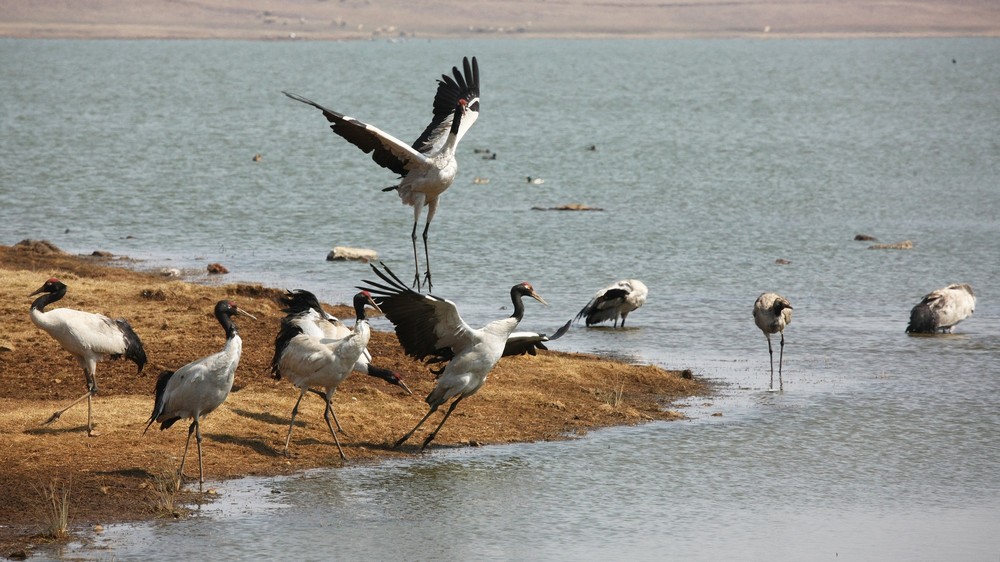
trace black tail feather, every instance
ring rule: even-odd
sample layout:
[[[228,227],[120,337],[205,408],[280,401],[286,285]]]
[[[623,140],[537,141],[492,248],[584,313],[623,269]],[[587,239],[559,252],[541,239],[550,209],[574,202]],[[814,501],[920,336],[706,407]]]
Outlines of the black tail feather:
[[[127,359],[133,361],[138,367],[137,373],[141,373],[147,361],[147,357],[141,340],[126,319],[116,319],[115,322],[118,327],[122,331],[126,347],[124,355]]]
[[[158,377],[155,389],[155,398],[153,411],[150,417],[147,421],[147,425],[143,432],[143,436],[149,428],[164,409],[164,397],[165,391],[170,379],[175,371],[163,371]],[[161,426],[161,430],[165,429],[174,423],[176,419],[164,421]]]

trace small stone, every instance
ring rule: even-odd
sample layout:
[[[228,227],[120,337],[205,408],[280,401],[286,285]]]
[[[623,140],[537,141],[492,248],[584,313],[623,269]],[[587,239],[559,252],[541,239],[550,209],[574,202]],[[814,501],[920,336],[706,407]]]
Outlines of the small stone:
[[[343,261],[352,260],[366,263],[378,260],[378,255],[376,251],[370,249],[336,246],[327,256],[327,261]]]
[[[229,272],[227,268],[222,265],[218,263],[212,263],[207,266],[207,270],[209,274],[228,274]]]

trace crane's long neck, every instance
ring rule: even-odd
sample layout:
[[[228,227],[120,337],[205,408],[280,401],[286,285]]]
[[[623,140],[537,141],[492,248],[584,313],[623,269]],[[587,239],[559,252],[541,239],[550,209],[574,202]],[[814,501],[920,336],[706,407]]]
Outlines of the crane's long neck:
[[[64,286],[51,293],[47,293],[40,296],[32,302],[31,309],[41,312],[45,312],[44,307],[61,299],[66,295],[66,287]]]
[[[227,340],[231,340],[239,334],[236,326],[232,320],[230,314],[223,311],[216,311],[216,317],[225,331]]]
[[[518,323],[522,320],[524,312],[524,307],[523,298],[521,293],[516,286],[511,291],[511,299],[513,304],[514,310],[510,318],[514,318]]]
[[[354,332],[356,334],[361,334],[367,326],[368,322],[366,316],[365,307],[367,303],[367,299],[360,294],[355,296],[354,303],[356,322],[355,321]]]
[[[455,110],[450,131],[442,150],[445,153],[454,154],[460,139],[460,132],[462,120],[465,112],[465,107],[462,105],[458,105]]]

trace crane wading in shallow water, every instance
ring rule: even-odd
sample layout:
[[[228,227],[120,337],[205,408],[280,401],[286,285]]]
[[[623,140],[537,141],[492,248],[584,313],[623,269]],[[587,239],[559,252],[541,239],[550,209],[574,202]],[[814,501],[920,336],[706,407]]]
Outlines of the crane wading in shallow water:
[[[452,70],[453,78],[444,73],[440,78],[433,105],[433,119],[412,146],[369,124],[329,109],[299,95],[285,91],[286,96],[319,109],[331,124],[330,128],[337,134],[366,153],[370,153],[377,164],[400,175],[400,184],[383,189],[383,191],[397,191],[402,203],[414,207],[414,220],[411,234],[415,268],[413,286],[420,292],[421,284],[417,251],[417,227],[423,207],[427,206],[427,214],[422,235],[425,253],[426,270],[424,277],[429,293],[432,289],[431,272],[429,263],[428,230],[437,208],[441,194],[451,185],[457,173],[456,149],[459,142],[476,120],[480,111],[478,62],[474,56],[470,61],[467,57],[462,60],[464,73],[454,66]]]
[[[648,293],[646,285],[637,279],[625,279],[600,289],[575,317],[575,319],[585,318],[586,327],[610,320],[614,320],[614,327],[618,328],[618,320],[620,317],[622,329],[629,313],[639,308],[645,303]]]
[[[781,334],[779,361],[779,388],[783,391],[782,368],[784,340],[783,331],[791,321],[793,307],[787,299],[773,292],[765,292],[759,296],[754,305],[753,316],[755,323],[767,338],[771,369],[770,385],[769,390],[773,391],[773,353],[771,344],[770,335],[776,333]]]
[[[192,433],[196,435],[199,465],[199,482],[204,483],[204,475],[202,455],[202,437],[200,429],[200,419],[218,408],[226,399],[233,385],[234,375],[240,360],[242,349],[242,341],[232,317],[238,313],[256,320],[253,316],[241,309],[233,302],[222,300],[214,306],[214,315],[225,331],[226,341],[221,351],[209,356],[193,361],[174,371],[164,371],[159,377],[156,384],[154,407],[143,433],[155,422],[159,422],[161,431],[170,427],[177,421],[190,418],[191,422],[178,472],[178,481],[182,480],[185,461]]]
[[[395,443],[393,448],[398,448],[443,404],[454,399],[436,429],[424,439],[421,451],[432,441],[461,400],[476,393],[484,384],[488,374],[503,355],[509,336],[514,332],[524,313],[523,297],[527,296],[547,305],[528,282],[512,286],[510,294],[514,310],[510,317],[491,322],[479,329],[474,329],[463,320],[453,302],[429,294],[423,295],[408,288],[383,263],[384,273],[373,264],[372,269],[384,283],[364,281],[369,287],[358,287],[372,293],[376,301],[393,324],[400,343],[407,354],[417,359],[451,357],[439,375],[435,388],[425,399],[430,409],[414,428]]]
[[[950,333],[955,325],[972,315],[975,308],[976,300],[972,287],[968,284],[953,284],[946,287],[933,291],[925,296],[911,311],[910,320],[905,333]]]
[[[313,385],[325,388],[325,393],[321,393],[325,403],[324,418],[343,460],[347,459],[329,417],[333,412],[332,397],[338,387],[353,369],[361,356],[365,353],[370,337],[370,331],[364,308],[369,305],[381,312],[368,292],[363,291],[355,295],[353,301],[356,317],[355,328],[341,339],[328,339],[316,336],[307,325],[313,318],[296,316],[284,319],[275,343],[275,354],[271,364],[274,379],[286,378],[301,391],[293,409],[285,443],[284,453],[288,455],[288,447],[299,405],[306,392],[310,391]]]
[[[44,424],[54,423],[67,410],[83,400],[87,399],[87,436],[94,436],[92,421],[92,398],[98,391],[95,374],[97,362],[106,358],[117,359],[123,356],[136,364],[140,374],[147,360],[141,340],[126,320],[109,318],[103,315],[85,312],[67,308],[60,308],[46,312],[44,307],[63,298],[68,287],[56,278],[51,278],[29,296],[45,293],[32,302],[29,314],[33,323],[54,338],[63,348],[74,356],[84,371],[88,388],[87,392],[62,409],[54,413]]]

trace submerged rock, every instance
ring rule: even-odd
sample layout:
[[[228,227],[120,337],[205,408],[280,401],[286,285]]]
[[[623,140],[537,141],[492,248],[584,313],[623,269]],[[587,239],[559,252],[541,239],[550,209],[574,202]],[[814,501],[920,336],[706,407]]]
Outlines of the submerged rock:
[[[602,211],[605,209],[598,207],[593,207],[588,205],[576,203],[567,204],[558,206],[545,208],[536,206],[531,208],[533,210],[548,211]]]
[[[901,242],[890,244],[874,244],[869,246],[868,249],[887,249],[906,250],[913,249],[914,245],[912,241],[906,240]]]

